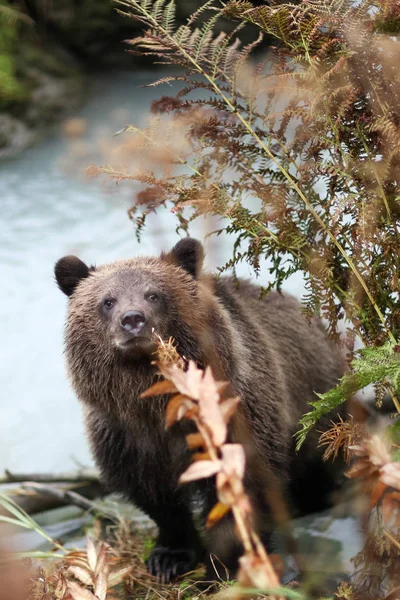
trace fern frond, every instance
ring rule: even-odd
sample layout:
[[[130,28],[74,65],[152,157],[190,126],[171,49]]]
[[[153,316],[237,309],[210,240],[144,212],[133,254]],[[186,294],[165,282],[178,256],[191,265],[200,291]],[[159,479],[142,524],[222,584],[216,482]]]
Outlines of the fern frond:
[[[200,17],[202,16],[205,11],[215,9],[215,5],[217,4],[216,0],[207,0],[206,2],[195,11],[192,14],[189,18],[186,24],[190,27],[193,23],[198,22]]]
[[[195,44],[192,46],[194,59],[197,62],[204,52],[204,50],[208,51],[208,48],[213,36],[213,28],[220,16],[218,12],[207,21],[203,25],[197,38]]]
[[[168,34],[172,34],[174,30],[175,24],[175,17],[176,9],[175,0],[170,0],[167,6],[162,15],[162,25],[165,30]]]
[[[191,33],[191,28],[186,25],[181,25],[177,30],[174,35],[174,37],[175,43],[179,46],[186,47],[189,37],[190,39]]]
[[[309,403],[314,409],[303,416],[300,422],[302,429],[296,434],[297,440],[297,450],[301,447],[307,434],[317,423],[322,417],[334,410],[359,390],[370,384],[389,381],[392,385],[396,395],[400,396],[400,346],[391,341],[380,347],[370,347],[359,351],[359,357],[352,362],[352,373],[346,374],[335,388],[324,394],[317,394],[320,400]]]
[[[152,7],[151,16],[154,18],[156,22],[162,24],[164,27],[165,18],[165,14],[167,10],[165,6],[167,0],[155,0]]]

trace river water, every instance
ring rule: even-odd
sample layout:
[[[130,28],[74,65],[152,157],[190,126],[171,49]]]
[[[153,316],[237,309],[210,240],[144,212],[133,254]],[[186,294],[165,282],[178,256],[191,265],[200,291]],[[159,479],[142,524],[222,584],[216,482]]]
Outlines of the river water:
[[[140,87],[154,80],[155,76],[149,73],[133,74],[119,73],[93,79],[86,105],[76,115],[84,120],[88,130],[81,140],[71,140],[65,137],[61,126],[55,128],[47,138],[16,160],[0,165],[0,263],[2,287],[0,318],[1,345],[0,396],[0,474],[6,468],[16,473],[63,472],[77,469],[77,465],[92,466],[92,461],[85,437],[80,407],[67,380],[63,352],[63,330],[67,301],[54,282],[53,265],[62,255],[75,254],[92,265],[142,254],[155,254],[172,246],[179,238],[175,231],[176,219],[166,209],[151,217],[139,243],[126,211],[132,205],[133,185],[101,184],[83,177],[82,172],[92,161],[100,165],[113,133],[128,123],[145,124],[151,101],[167,91]],[[361,543],[356,522],[346,520],[318,520],[298,532],[314,550],[321,534],[325,551],[329,540],[333,554],[341,557],[341,569],[349,570],[349,558],[357,552]],[[223,264],[230,256],[232,240],[219,237],[206,241],[206,264],[211,269]],[[191,227],[191,235],[203,239],[207,231],[216,229],[218,223],[196,222]],[[288,282],[286,290],[299,296],[303,290],[302,279],[297,275]],[[237,270],[240,276],[255,277],[245,264]],[[259,283],[267,283],[267,271],[263,268]]]
[[[19,158],[0,166],[0,196],[1,200],[0,229],[0,261],[2,288],[2,309],[0,313],[1,347],[0,401],[1,405],[0,434],[0,472],[6,468],[16,472],[57,472],[76,469],[77,464],[88,466],[92,464],[83,429],[81,411],[67,380],[63,355],[63,329],[67,299],[56,287],[53,276],[53,264],[64,254],[76,254],[89,263],[100,263],[144,253],[153,254],[168,248],[179,239],[175,231],[176,219],[166,210],[150,218],[139,245],[134,228],[126,212],[132,202],[132,186],[101,185],[100,181],[89,181],[81,174],[91,162],[102,161],[101,149],[112,139],[113,133],[128,123],[145,124],[151,100],[170,92],[157,88],[140,87],[156,79],[154,73],[122,73],[96,77],[92,83],[86,104],[75,116],[83,118],[88,128],[83,139],[72,141],[65,136],[61,126],[56,127],[47,138]],[[210,269],[229,258],[230,242],[215,237],[206,247]],[[216,223],[208,224],[203,222],[192,225],[191,234],[203,239],[207,229],[216,228]],[[298,277],[288,287],[295,292],[302,288]],[[245,265],[238,272],[247,277],[253,275]]]

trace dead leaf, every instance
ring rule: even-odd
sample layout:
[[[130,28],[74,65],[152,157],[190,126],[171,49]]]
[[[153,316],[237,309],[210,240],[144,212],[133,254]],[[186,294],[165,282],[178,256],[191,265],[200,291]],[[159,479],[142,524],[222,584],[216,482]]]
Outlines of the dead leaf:
[[[186,410],[185,414],[185,418],[190,420],[191,419],[193,420],[197,418],[198,416],[198,407],[194,404],[193,403],[193,408]]]
[[[375,473],[378,476],[378,471],[376,466],[372,465],[368,459],[360,458],[345,472],[345,476],[349,478],[360,478],[362,479],[370,476]]]
[[[87,569],[82,568],[78,566],[70,566],[68,570],[69,574],[70,573],[84,585],[93,586],[93,579],[91,575]]]
[[[206,523],[206,528],[211,528],[227,514],[231,509],[231,507],[219,501],[212,509],[208,515]]]
[[[155,383],[149,388],[143,392],[140,396],[140,398],[146,398],[159,395],[170,394],[176,393],[177,391],[176,387],[172,381],[164,380]]]
[[[232,474],[228,475],[225,471],[221,470],[217,473],[216,481],[216,485],[218,492],[218,497],[221,502],[229,506],[233,506],[235,502],[235,495],[232,489]]]
[[[257,554],[246,554],[240,558],[239,561],[240,566],[238,576],[239,583],[247,587],[252,587],[260,589],[275,588],[279,587],[280,583],[276,574],[271,565],[262,560]]]
[[[228,474],[231,473],[235,473],[241,481],[243,479],[245,470],[245,453],[242,444],[224,444],[221,448],[222,459],[223,467],[224,472]]]
[[[60,572],[59,575],[57,583],[56,588],[54,591],[56,598],[58,598],[63,599],[65,596],[68,589],[67,586],[67,582],[64,575]]]
[[[368,443],[368,447],[370,455],[370,459],[373,464],[380,467],[381,466],[391,462],[391,457],[386,445],[383,439],[376,435],[373,435],[370,439]]]
[[[94,594],[88,590],[83,588],[79,585],[77,583],[68,581],[68,589],[73,599],[74,600],[98,600]]]
[[[187,371],[183,371],[174,365],[170,367],[161,366],[160,370],[163,375],[172,381],[175,386],[180,393],[187,396],[192,399],[199,400],[201,382],[203,377],[203,370],[198,368],[194,361],[189,361],[188,367]]]
[[[94,591],[95,596],[97,596],[99,600],[106,600],[107,591],[108,587],[108,567],[107,564],[99,574],[98,574]]]
[[[387,485],[381,481],[378,480],[374,486],[373,487],[371,493],[370,503],[370,507],[371,509],[376,506],[376,504],[381,500],[382,496],[387,488]]]
[[[210,454],[207,452],[199,452],[192,454],[192,459],[193,461],[206,460],[210,460]]]
[[[390,487],[400,490],[400,463],[396,462],[390,462],[384,465],[380,470],[380,478],[383,483]]]
[[[382,500],[381,505],[381,510],[382,516],[385,526],[389,529],[397,530],[400,526],[400,492],[391,492],[385,494]]]
[[[98,575],[103,571],[106,566],[107,560],[107,551],[109,546],[104,542],[101,542],[98,547],[98,555],[96,567],[95,572],[95,579],[97,579]]]
[[[180,483],[184,483],[212,476],[219,472],[222,466],[222,461],[218,460],[212,461],[207,461],[203,460],[198,462],[192,463],[187,469],[181,476],[179,480]]]
[[[191,434],[186,435],[186,441],[188,448],[193,450],[194,449],[199,448],[204,446],[204,440],[201,434],[199,433],[195,433]]]
[[[127,566],[118,570],[111,572],[108,577],[108,588],[111,588],[116,586],[120,584],[131,572],[133,568],[132,566]]]
[[[228,381],[216,381],[216,385],[218,392],[219,390],[220,395],[222,391],[227,388],[230,384],[230,382]]]
[[[91,538],[87,537],[87,557],[89,566],[92,572],[94,572],[96,567],[97,561],[97,552],[94,544]]]
[[[220,404],[220,409],[225,423],[228,423],[230,419],[235,412],[238,405],[240,401],[240,397],[234,397],[223,401],[221,405]]]
[[[76,561],[84,561],[87,566],[87,553],[83,551],[72,551],[70,552],[69,552],[66,558],[71,564],[75,564]]]
[[[75,552],[74,554],[76,555],[72,556],[72,553],[67,555],[65,559],[69,566],[76,566],[87,570],[88,566],[87,555],[82,553],[82,556],[78,556]]]
[[[280,555],[276,553],[271,553],[270,555],[269,553],[269,558],[274,569],[279,578],[283,578],[282,577],[284,573],[285,569],[284,563]]]
[[[359,444],[354,444],[349,446],[349,450],[353,453],[351,454],[358,457],[363,457],[367,455],[366,449],[364,445],[361,443]]]
[[[172,398],[167,405],[165,417],[166,429],[169,429],[174,423],[182,418],[189,409],[193,408],[194,404],[186,395],[178,394]]]
[[[219,402],[220,396],[210,367],[207,367],[204,373],[204,376],[200,383],[199,396],[199,412],[201,421],[206,425],[211,435],[213,441],[216,446],[219,446],[225,442],[227,435],[227,426],[220,409]]]

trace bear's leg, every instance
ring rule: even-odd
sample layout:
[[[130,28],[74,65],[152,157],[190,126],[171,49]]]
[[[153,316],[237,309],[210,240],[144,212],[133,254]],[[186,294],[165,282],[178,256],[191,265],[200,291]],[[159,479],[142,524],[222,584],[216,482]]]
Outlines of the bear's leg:
[[[201,558],[201,545],[199,536],[194,524],[190,510],[178,495],[171,497],[168,502],[157,504],[151,504],[140,502],[137,497],[133,500],[156,522],[159,529],[159,533],[155,548],[152,551],[147,563],[149,573],[165,583],[193,569]]]
[[[142,445],[135,445],[122,427],[97,411],[86,415],[88,429],[96,461],[105,482],[111,490],[120,492],[153,519],[159,528],[159,535],[156,546],[150,556],[148,563],[149,572],[165,582],[194,568],[201,557],[201,548],[200,539],[195,527],[189,507],[189,498],[178,486],[178,477],[175,469],[168,469],[168,464],[145,452],[146,445],[143,439],[143,432],[139,438]]]

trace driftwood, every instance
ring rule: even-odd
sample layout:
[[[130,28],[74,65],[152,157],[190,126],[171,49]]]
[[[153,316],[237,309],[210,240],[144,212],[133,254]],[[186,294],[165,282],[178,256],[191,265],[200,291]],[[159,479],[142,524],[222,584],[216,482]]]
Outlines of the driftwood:
[[[94,471],[89,472],[89,479],[82,475],[87,472],[82,471],[71,475],[63,474],[60,480],[55,480],[55,475],[42,474],[38,475],[30,474],[25,476],[8,473],[7,478],[7,483],[0,483],[0,493],[10,496],[14,502],[29,514],[35,514],[69,505],[74,505],[88,512],[98,512],[101,516],[115,520],[116,516],[115,511],[100,506],[96,501],[105,497],[110,491],[105,488],[98,479]],[[136,527],[143,529],[154,529],[154,523],[145,515],[139,512],[133,519]],[[0,504],[0,515],[10,516],[8,512]]]
[[[111,518],[116,518],[114,513],[102,508],[100,511],[98,504],[79,493],[64,487],[58,487],[55,485],[46,485],[41,483],[31,482],[26,482],[22,484],[22,489],[34,492],[41,497],[46,497],[54,500],[66,505],[73,505],[83,509],[83,510],[93,512],[101,512],[102,516],[107,516]]]
[[[82,469],[76,472],[52,474],[47,473],[31,473],[29,474],[13,473],[6,469],[4,477],[0,477],[0,484],[18,482],[20,483],[29,481],[41,483],[75,482],[77,483],[82,482],[99,482],[99,473],[94,469]]]
[[[20,483],[5,483],[0,485],[0,492],[11,496],[14,501],[29,514],[33,514],[61,507],[70,504],[74,504],[85,510],[94,510],[93,500],[103,498],[107,492],[99,481],[83,481],[78,483],[75,481],[70,482],[60,481],[47,485],[27,480]],[[0,505],[0,514],[8,515],[8,512]]]

